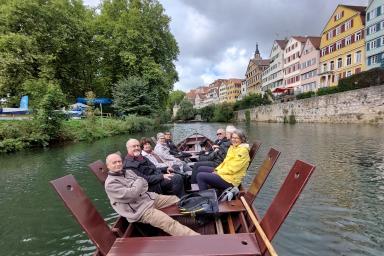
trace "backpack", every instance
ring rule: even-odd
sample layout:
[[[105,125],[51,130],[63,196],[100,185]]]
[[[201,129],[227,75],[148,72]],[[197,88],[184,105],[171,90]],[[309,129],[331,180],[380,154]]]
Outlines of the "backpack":
[[[199,216],[207,214],[215,214],[219,212],[218,202],[216,192],[214,189],[207,189],[209,190],[194,192],[186,195],[181,198],[178,204],[180,211],[183,215]]]
[[[231,201],[231,200],[236,198],[240,191],[239,191],[238,187],[234,186],[235,187],[230,187],[224,190],[220,196],[219,195],[218,201],[222,202],[225,201]]]

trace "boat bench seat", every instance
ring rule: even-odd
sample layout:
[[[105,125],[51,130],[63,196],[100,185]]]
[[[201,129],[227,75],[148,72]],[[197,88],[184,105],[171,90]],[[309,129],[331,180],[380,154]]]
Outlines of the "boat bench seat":
[[[107,255],[109,256],[126,255],[144,256],[155,255],[165,256],[180,255],[246,255],[260,255],[260,250],[256,238],[255,233],[241,233],[237,234],[210,235],[192,236],[173,236],[151,237],[118,238]]]

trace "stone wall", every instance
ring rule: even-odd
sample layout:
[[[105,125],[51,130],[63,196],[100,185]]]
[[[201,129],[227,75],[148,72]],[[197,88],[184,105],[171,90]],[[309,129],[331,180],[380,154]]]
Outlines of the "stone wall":
[[[384,123],[384,85],[361,89],[322,96],[288,102],[262,106],[251,109],[249,109],[251,121],[270,122],[282,122],[294,119],[298,122],[311,122],[334,123]],[[245,121],[245,110],[241,110],[234,113],[238,121]]]

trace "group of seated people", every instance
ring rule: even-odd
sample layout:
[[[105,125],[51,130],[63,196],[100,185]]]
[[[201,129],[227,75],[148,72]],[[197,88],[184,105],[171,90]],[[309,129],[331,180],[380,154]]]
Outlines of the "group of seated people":
[[[156,146],[152,149],[152,140],[143,137],[140,142],[136,139],[130,138],[126,143],[127,153],[123,161],[119,154],[111,154],[106,157],[106,164],[109,172],[105,184],[105,189],[114,210],[130,222],[138,222],[147,223],[159,228],[171,235],[199,235],[198,233],[183,225],[170,217],[159,209],[165,208],[178,202],[180,197],[185,195],[185,180],[198,184],[200,190],[211,188],[222,190],[239,185],[245,175],[250,160],[249,155],[249,146],[246,142],[246,138],[243,132],[233,126],[227,126],[226,130],[218,129],[217,138],[210,151],[202,151],[197,162],[187,163],[180,159],[185,159],[186,155],[179,151],[173,142],[171,132],[158,133]]]

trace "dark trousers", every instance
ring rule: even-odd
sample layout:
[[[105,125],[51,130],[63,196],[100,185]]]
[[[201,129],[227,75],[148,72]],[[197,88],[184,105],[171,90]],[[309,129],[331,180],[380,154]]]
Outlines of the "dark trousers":
[[[179,198],[185,195],[184,184],[183,178],[182,176],[178,174],[174,174],[171,179],[172,180],[164,179],[160,182],[160,186],[163,193],[161,194],[175,195],[179,197]]]
[[[191,183],[197,183],[197,179],[196,178],[199,171],[198,172],[199,167],[204,166],[211,167],[215,167],[219,165],[216,162],[212,161],[197,161],[193,166],[192,174],[191,179]]]
[[[233,187],[233,184],[227,182],[214,172],[214,168],[210,167],[203,166],[198,168],[197,181],[199,188],[200,191],[205,190],[207,190],[209,187],[218,189],[223,190],[229,187]]]

